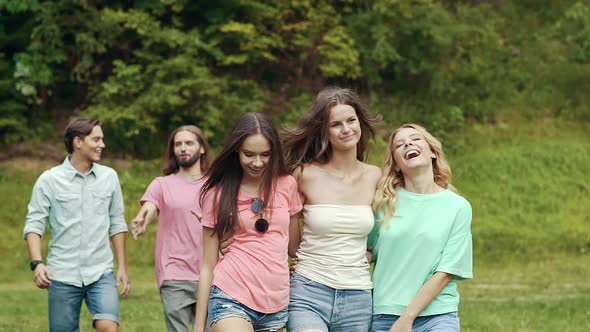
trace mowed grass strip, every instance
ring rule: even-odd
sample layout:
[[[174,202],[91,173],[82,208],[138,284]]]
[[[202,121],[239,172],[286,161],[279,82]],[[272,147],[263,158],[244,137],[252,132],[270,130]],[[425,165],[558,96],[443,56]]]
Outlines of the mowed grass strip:
[[[581,332],[590,330],[590,283],[587,278],[590,273],[589,257],[585,255],[564,255],[537,261],[523,262],[507,261],[502,264],[476,264],[476,279],[460,283],[461,302],[460,313],[463,331],[564,331]],[[33,284],[30,273],[19,272],[17,281],[1,284],[0,289],[0,331],[43,331],[47,329],[47,292],[36,288]],[[129,297],[121,301],[121,331],[164,331],[165,327],[159,295],[151,267],[131,269],[132,291]],[[85,306],[82,311],[81,331],[91,331],[91,318]]]
[[[476,266],[476,274],[474,279],[460,284],[461,301],[460,310],[463,331],[590,331],[590,325],[590,256],[582,254],[575,255],[559,255],[549,258],[540,259],[532,257],[527,261],[517,261],[509,259],[495,262],[479,262]]]

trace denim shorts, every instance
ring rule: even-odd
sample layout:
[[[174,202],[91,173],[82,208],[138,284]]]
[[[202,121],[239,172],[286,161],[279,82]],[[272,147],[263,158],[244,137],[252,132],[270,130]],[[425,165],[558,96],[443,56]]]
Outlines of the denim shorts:
[[[456,311],[443,314],[417,317],[413,323],[412,332],[460,332],[460,322]],[[373,316],[372,332],[388,332],[392,326],[400,316],[394,315],[378,314]]]
[[[100,320],[110,320],[119,323],[119,298],[115,278],[112,272],[108,272],[95,282],[91,284],[80,287],[70,285],[54,280],[48,290],[49,320],[49,327],[50,331],[79,331],[79,323],[82,300],[84,299],[87,307],[91,314],[93,321]]]
[[[208,324],[211,326],[217,322],[224,319],[237,317],[242,318],[249,322],[253,325],[254,331],[266,330],[271,331],[277,331],[285,326],[288,318],[288,313],[286,308],[278,312],[269,314],[256,311],[242,304],[217,287],[213,286],[210,295],[208,309]]]
[[[298,332],[308,329],[317,329],[327,332],[336,332],[340,331],[353,332],[368,332],[371,326],[372,312],[372,299],[371,290],[345,290],[335,289],[311,280],[296,273],[291,277],[288,332]]]

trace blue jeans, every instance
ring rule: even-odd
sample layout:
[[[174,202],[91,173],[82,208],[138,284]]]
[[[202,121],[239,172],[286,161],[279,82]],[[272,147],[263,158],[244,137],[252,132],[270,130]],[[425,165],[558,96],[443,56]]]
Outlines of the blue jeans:
[[[372,316],[372,297],[371,290],[345,290],[335,289],[311,280],[295,272],[291,279],[288,328],[288,332],[298,332],[308,329],[319,329],[326,332],[369,332]]]
[[[93,321],[100,320],[110,320],[119,323],[119,300],[115,278],[112,272],[105,274],[97,281],[89,285],[78,287],[62,283],[53,279],[48,291],[49,317],[49,328],[51,332],[75,332],[79,331],[79,323],[82,299],[84,299],[87,307],[92,315]]]
[[[412,332],[460,332],[460,324],[457,312],[451,312],[444,314],[418,317],[413,321]],[[400,316],[394,315],[378,314],[373,316],[372,332],[387,332]]]
[[[236,317],[244,319],[252,324],[255,331],[265,330],[272,331],[278,331],[286,325],[288,316],[286,308],[276,313],[264,313],[256,311],[242,304],[220,289],[216,286],[213,286],[209,299],[208,310],[208,322],[210,326],[223,319]]]

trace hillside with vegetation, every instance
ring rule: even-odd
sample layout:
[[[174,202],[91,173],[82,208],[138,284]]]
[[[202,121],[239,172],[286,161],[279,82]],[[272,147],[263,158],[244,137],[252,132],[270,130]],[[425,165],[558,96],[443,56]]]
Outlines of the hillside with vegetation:
[[[495,124],[499,114],[509,112],[532,118],[554,117],[586,121],[590,120],[590,5],[583,1],[511,0],[316,0],[271,1],[261,0],[201,1],[173,0],[97,1],[57,0],[0,0],[0,141],[6,149],[27,141],[43,141],[57,136],[72,116],[92,116],[100,118],[106,126],[110,149],[121,155],[149,158],[161,155],[160,143],[173,127],[186,123],[196,123],[204,129],[214,145],[220,144],[233,121],[243,112],[259,111],[271,114],[279,124],[290,124],[306,110],[316,92],[327,84],[356,88],[374,114],[382,114],[384,132],[393,125],[409,121],[422,123],[441,137],[462,132],[471,122]]]

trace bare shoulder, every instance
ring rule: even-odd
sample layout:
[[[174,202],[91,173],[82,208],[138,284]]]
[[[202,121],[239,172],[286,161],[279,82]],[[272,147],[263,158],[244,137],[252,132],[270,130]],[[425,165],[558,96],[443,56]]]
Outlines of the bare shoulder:
[[[365,169],[365,173],[368,178],[371,181],[375,183],[378,182],[382,175],[382,169],[374,165],[364,163]]]
[[[303,172],[304,166],[300,165],[294,169],[292,173],[292,175],[295,179],[299,181],[300,177],[301,177]]]
[[[312,181],[317,178],[318,175],[321,171],[321,166],[317,164],[313,163],[307,163],[297,167],[293,173],[293,176],[300,182],[304,181],[302,182]]]

